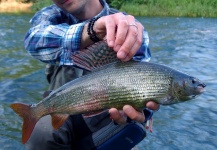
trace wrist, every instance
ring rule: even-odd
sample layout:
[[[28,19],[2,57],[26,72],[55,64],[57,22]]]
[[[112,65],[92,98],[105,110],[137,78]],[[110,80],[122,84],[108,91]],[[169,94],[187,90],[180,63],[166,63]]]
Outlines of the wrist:
[[[99,36],[98,38],[96,31],[94,29],[95,22],[101,17],[97,17],[92,19],[91,19],[89,23],[88,22],[87,32],[89,36],[90,39],[95,43],[96,42],[100,42],[98,41],[102,40]]]
[[[89,37],[93,42],[97,42],[101,40],[100,39],[97,35],[94,29],[94,26],[95,22],[100,18],[98,17],[91,19],[89,23],[88,24],[87,32],[89,36]]]
[[[93,43],[92,39],[91,41],[87,32],[88,24],[87,22],[84,26],[82,34],[81,41],[80,49],[86,48],[88,46],[92,45]]]
[[[89,33],[88,35],[88,30],[89,22],[87,22],[84,26],[81,39],[81,43],[80,48],[82,49],[87,47],[88,46],[92,45],[94,42],[90,38]],[[103,40],[105,36],[104,30],[99,30],[99,28],[98,28],[100,25],[100,21],[95,21],[94,25],[92,27],[95,32],[96,36],[100,39],[98,40]]]
[[[87,32],[89,36],[89,37],[93,42],[97,42],[103,40],[103,38],[104,36],[97,31],[96,28],[96,24],[97,20],[101,17],[97,17],[92,19],[91,19],[89,23],[88,22]]]

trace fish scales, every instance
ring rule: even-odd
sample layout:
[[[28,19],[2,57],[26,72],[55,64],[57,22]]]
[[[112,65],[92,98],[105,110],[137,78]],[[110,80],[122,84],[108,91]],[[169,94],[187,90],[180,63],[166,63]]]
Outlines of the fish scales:
[[[116,53],[112,49],[108,47],[105,41],[100,41],[89,48],[76,52],[72,57],[75,65],[82,68],[89,70],[91,73],[76,79],[66,84],[52,92],[49,96],[45,98],[37,104],[29,105],[18,103],[11,104],[11,108],[19,115],[23,118],[23,131],[22,142],[25,143],[29,138],[37,121],[42,117],[50,114],[52,117],[52,123],[55,129],[58,129],[64,122],[67,116],[58,115],[61,114],[84,114],[98,111],[114,107],[121,110],[123,106],[127,104],[131,105],[137,109],[143,109],[146,103],[151,100],[163,105],[167,105],[187,101],[204,92],[204,88],[206,85],[196,78],[173,69],[163,65],[144,62],[131,61],[125,62],[117,61]]]
[[[163,73],[160,68],[153,67],[148,64],[146,65],[135,62],[127,63],[127,64],[119,62],[101,68],[95,72],[71,82],[57,91],[54,92],[51,96],[47,98],[47,106],[52,106],[55,113],[70,113],[68,114],[85,113],[95,111],[112,107],[121,108],[125,104],[130,104],[137,107],[140,107],[144,105],[145,100],[147,100],[165,97],[168,93],[170,81],[169,74]],[[56,102],[59,105],[55,105]]]

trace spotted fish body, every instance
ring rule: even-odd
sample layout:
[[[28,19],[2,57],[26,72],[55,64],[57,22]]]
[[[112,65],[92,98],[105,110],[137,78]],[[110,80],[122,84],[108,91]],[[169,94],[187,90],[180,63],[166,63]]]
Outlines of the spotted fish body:
[[[55,110],[55,113],[64,113],[71,114],[86,113],[96,111],[113,107],[120,109],[126,104],[129,104],[133,106],[138,109],[144,108],[146,102],[153,100],[161,104],[170,104],[180,100],[172,92],[172,80],[171,75],[179,73],[174,70],[161,66],[154,64],[143,62],[139,62],[131,61],[127,63],[122,62],[118,62],[105,66],[94,72],[90,74],[77,79],[68,83],[55,91],[47,98],[40,103],[46,108],[51,108],[49,109]],[[188,77],[187,75],[184,76]]]
[[[20,116],[24,118],[23,131],[23,144],[27,141],[30,136],[36,122],[43,116],[52,114],[53,124],[55,128],[59,127],[65,119],[55,119],[56,114],[83,114],[102,110],[114,107],[121,110],[123,106],[127,104],[131,105],[138,110],[143,109],[146,103],[151,100],[163,105],[173,104],[191,99],[197,95],[201,94],[204,90],[205,84],[198,79],[173,69],[163,65],[156,64],[145,62],[132,61],[124,62],[118,61],[114,52],[115,51],[109,49],[104,42],[100,42],[97,47],[91,49],[91,51],[86,50],[72,56],[72,58],[77,66],[93,71],[91,73],[76,79],[66,84],[54,91],[47,97],[37,104],[30,106],[18,103],[12,104],[11,106]],[[109,59],[103,56],[103,54],[110,55]],[[59,124],[55,126],[56,122],[62,122]]]

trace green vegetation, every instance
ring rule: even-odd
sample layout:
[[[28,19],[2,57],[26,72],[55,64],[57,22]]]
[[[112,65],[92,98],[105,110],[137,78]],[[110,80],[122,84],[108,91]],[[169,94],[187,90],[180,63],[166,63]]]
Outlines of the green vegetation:
[[[128,0],[122,5],[120,10],[125,11],[130,14],[132,14],[138,16],[180,16],[199,17],[217,17],[217,1],[215,0],[131,0],[133,1]]]
[[[121,10],[133,15],[138,16],[179,16],[200,17],[217,17],[217,0],[107,0],[110,6]],[[33,2],[32,10],[35,11],[39,10],[44,7],[49,5],[52,4],[52,0],[21,0],[19,1],[28,2]]]
[[[34,1],[32,7],[31,7],[34,12],[39,10],[42,9],[42,8],[50,5],[54,3],[53,2],[52,0],[31,0]]]

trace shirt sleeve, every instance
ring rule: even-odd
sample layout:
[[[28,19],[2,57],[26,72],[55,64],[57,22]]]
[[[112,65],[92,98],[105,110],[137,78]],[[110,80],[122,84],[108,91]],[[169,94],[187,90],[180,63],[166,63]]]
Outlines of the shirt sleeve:
[[[79,50],[79,49],[81,42],[81,36],[84,26],[85,23],[79,23],[72,25],[68,25],[71,24],[66,22],[68,18],[65,21],[64,18],[65,16],[62,15],[62,12],[58,11],[58,9],[54,9],[53,7],[48,7],[37,13],[36,14],[29,22],[33,25],[32,26],[26,34],[25,36],[24,43],[26,50],[35,58],[43,62],[53,64],[68,65],[72,65],[73,61],[70,57],[72,53],[73,52]]]
[[[149,46],[149,39],[148,32],[145,30],[144,29],[143,36],[143,42],[141,46],[133,58],[134,60],[139,61],[146,61],[146,62],[150,61],[151,57],[151,54]]]

